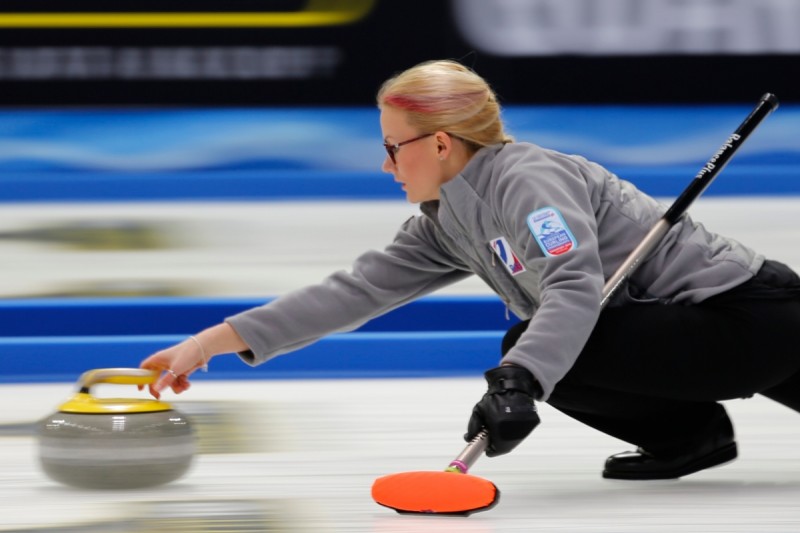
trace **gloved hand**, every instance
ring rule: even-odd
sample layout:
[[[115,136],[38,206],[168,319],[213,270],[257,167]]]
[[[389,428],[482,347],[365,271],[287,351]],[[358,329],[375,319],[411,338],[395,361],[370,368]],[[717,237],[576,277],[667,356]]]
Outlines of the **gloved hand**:
[[[464,438],[469,442],[485,427],[489,434],[489,442],[486,451],[486,456],[493,457],[505,454],[511,451],[541,422],[533,399],[541,394],[541,389],[532,374],[526,369],[520,366],[508,365],[489,370],[484,374],[488,384],[488,390],[481,400],[475,405]]]

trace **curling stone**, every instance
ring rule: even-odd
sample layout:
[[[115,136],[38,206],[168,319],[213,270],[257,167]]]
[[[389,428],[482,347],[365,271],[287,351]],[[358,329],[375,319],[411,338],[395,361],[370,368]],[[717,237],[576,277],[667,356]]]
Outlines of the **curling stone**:
[[[111,368],[86,371],[78,380],[78,392],[61,405],[56,413],[38,422],[39,460],[45,473],[54,480],[75,487],[93,489],[130,489],[156,486],[176,480],[186,473],[192,462],[196,448],[195,436],[189,420],[167,403],[152,399],[99,398],[92,395],[91,387],[101,383],[128,385],[147,385],[157,380],[158,372],[133,368]]]

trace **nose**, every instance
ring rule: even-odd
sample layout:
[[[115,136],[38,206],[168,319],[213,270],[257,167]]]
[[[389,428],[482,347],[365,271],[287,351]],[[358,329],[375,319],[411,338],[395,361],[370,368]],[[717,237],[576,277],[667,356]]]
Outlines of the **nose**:
[[[395,166],[391,160],[391,159],[387,154],[384,158],[384,160],[381,166],[381,170],[386,173],[393,173]]]

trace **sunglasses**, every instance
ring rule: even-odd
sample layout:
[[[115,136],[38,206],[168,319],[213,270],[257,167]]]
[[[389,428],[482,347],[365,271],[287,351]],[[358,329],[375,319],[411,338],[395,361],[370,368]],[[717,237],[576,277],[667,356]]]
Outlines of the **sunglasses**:
[[[396,155],[400,148],[402,146],[430,136],[434,135],[434,133],[427,133],[411,139],[401,142],[395,144],[391,144],[384,142],[383,145],[389,157],[394,165],[397,165],[396,159]]]

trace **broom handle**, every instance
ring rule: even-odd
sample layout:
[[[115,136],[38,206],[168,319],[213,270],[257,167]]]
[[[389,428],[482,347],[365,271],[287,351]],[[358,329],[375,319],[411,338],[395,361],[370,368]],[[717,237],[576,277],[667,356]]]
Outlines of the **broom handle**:
[[[766,92],[753,110],[735,131],[701,169],[693,180],[609,279],[603,287],[600,309],[603,310],[618,290],[638,267],[642,259],[648,255],[660,242],[663,237],[685,212],[691,204],[712,182],[738,149],[755,129],[779,104],[775,95]],[[484,428],[467,445],[461,453],[448,466],[447,471],[466,473],[487,448],[489,439],[488,431]]]
[[[466,474],[470,468],[484,452],[488,445],[488,439],[489,435],[487,429],[482,429],[467,445],[464,449],[449,465],[446,471]]]
[[[631,253],[605,284],[601,304],[601,311],[617,291],[636,269],[642,259],[648,255],[660,242],[663,237],[685,212],[694,200],[699,197],[728,163],[730,159],[759,124],[780,105],[775,95],[766,92],[756,106],[735,131],[701,169],[689,185],[673,203],[642,241]]]

